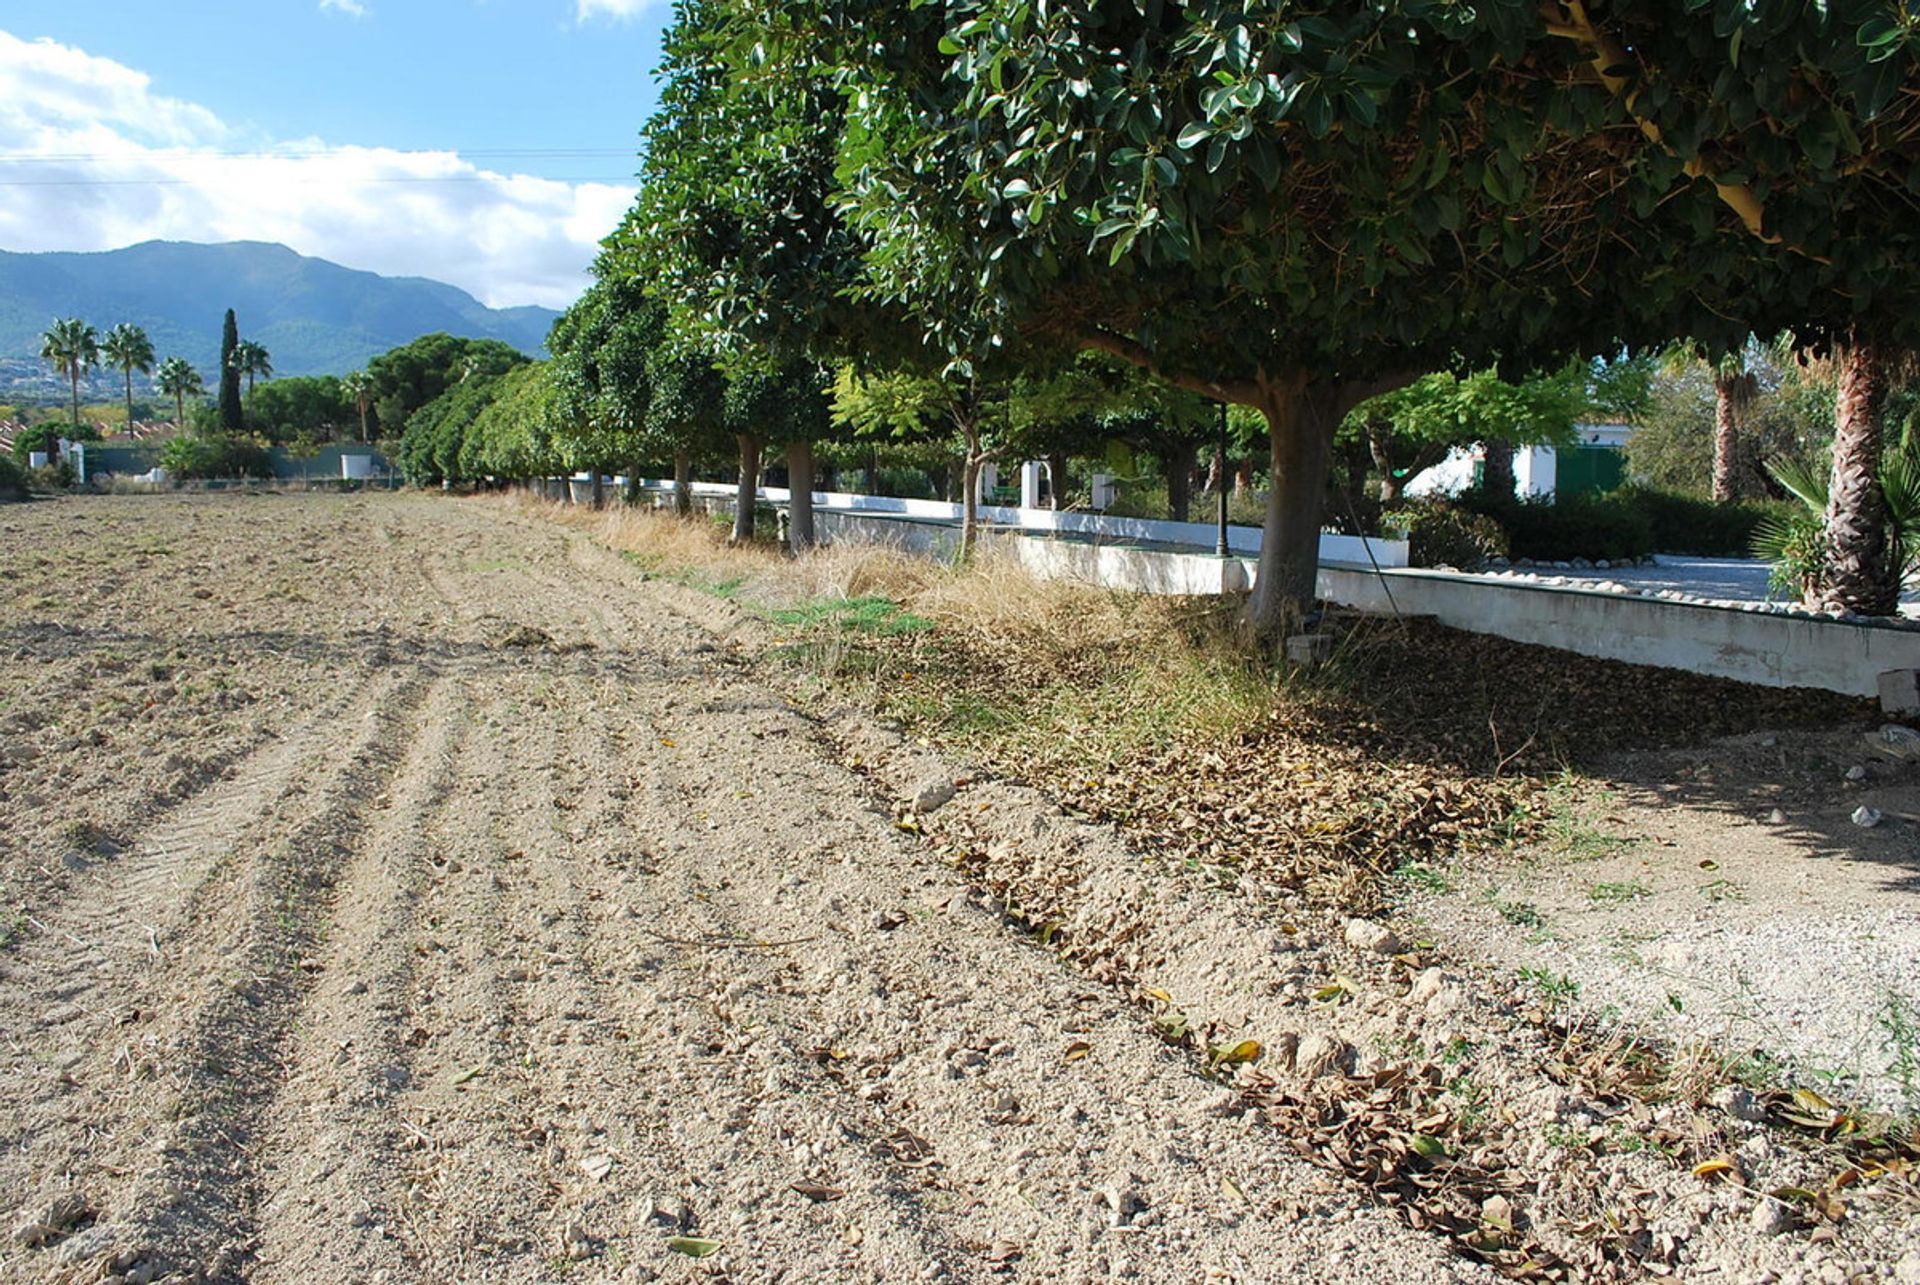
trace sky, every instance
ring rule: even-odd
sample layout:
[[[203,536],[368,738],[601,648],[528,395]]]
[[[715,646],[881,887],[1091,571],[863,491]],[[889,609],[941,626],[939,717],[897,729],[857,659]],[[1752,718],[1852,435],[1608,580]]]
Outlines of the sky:
[[[115,0],[0,0],[0,250],[106,250],[147,240],[272,241],[358,269],[447,280],[495,307],[530,303],[562,308],[579,294],[598,243],[632,202],[639,132],[657,97],[653,79],[668,0],[273,0],[255,5],[174,0],[163,6]]]

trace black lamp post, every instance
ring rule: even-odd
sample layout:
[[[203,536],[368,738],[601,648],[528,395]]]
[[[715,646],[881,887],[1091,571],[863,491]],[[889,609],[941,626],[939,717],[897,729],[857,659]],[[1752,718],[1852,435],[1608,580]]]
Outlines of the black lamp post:
[[[1216,471],[1218,488],[1216,555],[1225,559],[1229,554],[1228,523],[1228,466],[1227,462],[1228,440],[1228,404],[1222,400],[1219,404],[1219,432],[1217,448],[1217,467]]]

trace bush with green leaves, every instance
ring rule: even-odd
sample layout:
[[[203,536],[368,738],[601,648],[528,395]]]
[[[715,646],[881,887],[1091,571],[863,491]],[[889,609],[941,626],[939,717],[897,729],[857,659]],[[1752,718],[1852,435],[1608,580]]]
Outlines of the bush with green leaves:
[[[1409,543],[1410,565],[1425,567],[1450,567],[1461,570],[1476,570],[1491,560],[1508,556],[1509,540],[1498,520],[1445,500],[1417,501],[1382,515],[1380,524],[1386,532],[1403,532]]]
[[[16,499],[24,495],[26,488],[26,480],[24,472],[13,460],[4,454],[0,454],[0,500]]]
[[[1512,558],[1539,561],[1568,561],[1576,558],[1617,562],[1637,560],[1651,554],[1655,549],[1654,525],[1648,514],[1631,496],[1582,494],[1522,499],[1471,490],[1460,496],[1460,505],[1495,519],[1507,533]]]
[[[1756,532],[1766,520],[1791,507],[1775,502],[1753,502],[1718,503],[1690,494],[1652,487],[1629,487],[1615,493],[1620,503],[1638,507],[1652,524],[1654,552],[1737,559],[1748,556]]]
[[[273,478],[272,458],[265,448],[249,440],[217,435],[188,435],[173,438],[166,442],[160,453],[159,465],[174,477],[181,479]]]

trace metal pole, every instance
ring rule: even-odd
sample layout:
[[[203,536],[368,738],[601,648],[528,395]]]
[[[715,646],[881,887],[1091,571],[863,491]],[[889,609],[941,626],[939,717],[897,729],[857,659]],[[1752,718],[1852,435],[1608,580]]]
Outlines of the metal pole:
[[[1229,554],[1228,523],[1228,404],[1222,400],[1219,404],[1219,431],[1217,447],[1217,467],[1216,471],[1218,490],[1216,555],[1225,559]]]

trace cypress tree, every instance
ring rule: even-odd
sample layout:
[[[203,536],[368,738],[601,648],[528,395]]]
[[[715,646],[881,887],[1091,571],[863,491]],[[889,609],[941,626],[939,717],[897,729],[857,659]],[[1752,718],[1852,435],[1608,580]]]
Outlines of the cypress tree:
[[[238,343],[237,321],[233,309],[228,309],[225,315],[221,345],[218,403],[219,423],[223,432],[236,434],[244,431],[239,372],[234,363],[234,351]]]

